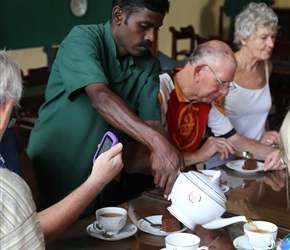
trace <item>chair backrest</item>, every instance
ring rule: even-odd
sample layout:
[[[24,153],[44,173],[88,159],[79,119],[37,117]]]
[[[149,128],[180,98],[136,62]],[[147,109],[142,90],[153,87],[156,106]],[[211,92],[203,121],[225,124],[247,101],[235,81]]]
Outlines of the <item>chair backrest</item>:
[[[27,75],[29,87],[31,86],[40,85],[45,85],[47,84],[50,72],[49,73],[48,67],[44,66],[45,67],[36,68],[32,68],[28,69],[28,75]]]
[[[40,107],[45,100],[44,96],[45,90],[49,77],[50,71],[49,73],[48,67],[44,66],[39,68],[32,68],[28,69],[28,75],[23,76],[23,83],[24,87],[23,94],[21,99],[20,120],[20,127],[32,129],[36,120],[38,116],[38,111]]]
[[[179,31],[175,29],[175,28],[171,26],[169,29],[172,33],[172,58],[176,60],[178,55],[190,56],[190,55],[193,50],[195,46],[196,35],[194,29],[192,25],[188,25],[187,27],[181,27]],[[178,50],[177,41],[181,39],[189,39],[190,43],[190,48],[186,50]]]

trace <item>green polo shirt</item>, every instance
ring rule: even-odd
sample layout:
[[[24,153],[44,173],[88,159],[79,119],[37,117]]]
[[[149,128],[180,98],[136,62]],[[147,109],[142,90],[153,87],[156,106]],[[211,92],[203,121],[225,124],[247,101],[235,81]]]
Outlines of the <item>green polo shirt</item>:
[[[111,34],[110,23],[94,25],[83,25],[74,27],[61,44],[54,62],[45,94],[45,102],[40,109],[38,119],[31,133],[28,148],[28,154],[33,162],[40,187],[41,196],[45,207],[52,205],[61,199],[85,181],[91,171],[93,156],[104,133],[109,130],[115,133],[121,142],[126,143],[127,135],[114,128],[103,119],[92,106],[91,102],[84,89],[87,85],[98,82],[104,83],[115,93],[123,99],[130,108],[143,120],[160,120],[160,109],[157,97],[159,89],[159,79],[160,65],[157,59],[148,50],[140,57],[128,56],[120,63],[116,56],[116,47]]]

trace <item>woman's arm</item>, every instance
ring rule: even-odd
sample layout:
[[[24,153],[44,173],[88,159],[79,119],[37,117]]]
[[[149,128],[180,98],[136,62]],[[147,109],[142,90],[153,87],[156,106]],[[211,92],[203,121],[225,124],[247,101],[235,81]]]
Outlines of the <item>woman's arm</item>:
[[[81,214],[89,204],[102,190],[121,170],[123,165],[122,160],[122,144],[118,143],[110,149],[99,156],[96,160],[91,174],[85,182],[78,188],[62,200],[54,205],[38,213],[45,239],[46,246],[47,245],[64,232]]]

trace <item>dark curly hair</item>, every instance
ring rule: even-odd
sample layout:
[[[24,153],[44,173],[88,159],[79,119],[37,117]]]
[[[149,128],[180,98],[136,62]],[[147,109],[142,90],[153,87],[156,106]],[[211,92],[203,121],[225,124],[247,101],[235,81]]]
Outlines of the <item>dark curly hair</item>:
[[[146,8],[151,11],[159,13],[168,13],[169,11],[169,7],[170,5],[168,0],[112,0],[112,9],[116,6],[120,6],[124,12],[125,12],[129,15],[134,12],[138,12],[141,9]]]

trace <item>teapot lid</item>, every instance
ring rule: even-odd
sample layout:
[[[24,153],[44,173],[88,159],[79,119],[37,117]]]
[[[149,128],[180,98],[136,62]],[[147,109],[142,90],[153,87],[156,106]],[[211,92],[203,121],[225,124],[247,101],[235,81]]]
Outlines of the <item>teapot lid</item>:
[[[191,171],[187,172],[182,172],[185,176],[199,188],[215,201],[221,206],[225,208],[225,204],[227,201],[226,197],[224,193],[218,184],[213,181],[207,176],[201,173],[194,171]]]

